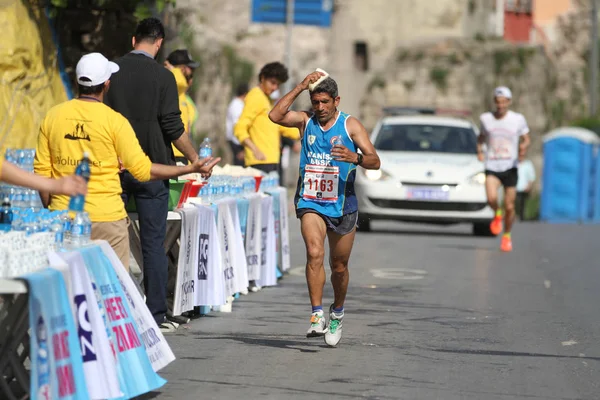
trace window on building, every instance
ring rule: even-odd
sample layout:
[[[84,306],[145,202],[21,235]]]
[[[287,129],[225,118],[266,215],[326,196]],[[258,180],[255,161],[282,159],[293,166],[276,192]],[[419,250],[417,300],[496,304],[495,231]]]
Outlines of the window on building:
[[[354,53],[355,65],[358,70],[363,71],[367,71],[369,68],[368,55],[368,51],[367,42],[357,41],[355,44],[355,49]]]

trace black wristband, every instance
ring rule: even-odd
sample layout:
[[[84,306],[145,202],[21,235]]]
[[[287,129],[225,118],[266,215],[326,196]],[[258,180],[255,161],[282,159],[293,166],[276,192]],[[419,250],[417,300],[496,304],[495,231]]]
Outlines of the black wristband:
[[[357,161],[353,164],[357,165],[361,165],[363,161],[363,155],[359,153],[357,153]]]

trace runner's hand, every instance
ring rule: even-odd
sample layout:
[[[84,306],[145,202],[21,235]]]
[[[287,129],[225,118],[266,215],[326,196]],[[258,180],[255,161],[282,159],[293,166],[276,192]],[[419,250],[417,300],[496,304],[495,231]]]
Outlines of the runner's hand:
[[[66,195],[68,196],[83,195],[87,194],[87,182],[81,176],[75,175],[70,175],[54,181],[54,188],[52,191],[53,194]]]
[[[216,158],[208,157],[203,159],[199,159],[192,164],[193,166],[194,172],[199,173],[204,177],[208,177],[212,174],[212,170],[221,160],[220,156]]]
[[[254,157],[259,161],[263,161],[266,160],[266,157],[263,152],[257,148],[253,150]]]
[[[325,74],[324,73],[315,71],[305,77],[303,81],[301,82],[300,87],[304,90],[308,89],[309,85],[310,84],[314,83],[323,76],[325,76]]]
[[[477,157],[479,161],[483,162],[484,160],[484,154],[482,152],[478,152]]]
[[[331,155],[333,156],[334,160],[339,161],[351,163],[357,162],[358,158],[357,153],[351,151],[343,145],[336,145],[332,147]]]

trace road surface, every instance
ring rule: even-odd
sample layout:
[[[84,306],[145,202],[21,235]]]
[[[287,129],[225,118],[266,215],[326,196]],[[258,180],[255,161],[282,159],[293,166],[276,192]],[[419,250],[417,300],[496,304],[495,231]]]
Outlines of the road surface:
[[[161,390],[142,397],[161,399],[440,399],[448,400],[567,399],[600,399],[600,263],[596,255],[600,244],[600,226],[558,225],[519,223],[513,236],[515,251],[509,254],[499,253],[499,239],[472,238],[469,226],[435,227],[382,222],[374,224],[375,232],[358,234],[351,262],[351,280],[344,324],[344,336],[338,348],[327,348],[321,339],[306,339],[310,310],[303,273],[304,252],[297,222],[292,220],[291,233],[293,269],[277,286],[241,298],[235,302],[232,313],[212,313],[167,336],[178,359],[160,373],[169,381]],[[333,297],[328,284],[323,306],[328,306]]]

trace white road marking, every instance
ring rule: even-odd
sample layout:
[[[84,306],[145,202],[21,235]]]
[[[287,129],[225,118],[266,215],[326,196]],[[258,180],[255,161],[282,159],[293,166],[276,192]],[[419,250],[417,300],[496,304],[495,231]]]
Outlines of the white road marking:
[[[569,341],[564,341],[560,343],[564,346],[571,346],[577,344],[578,344],[578,342],[574,340],[567,340]]]
[[[395,268],[390,268],[386,269],[371,269],[371,272],[374,277],[384,279],[409,280],[419,280],[424,278],[428,273],[424,270],[411,269]]]
[[[550,289],[551,285],[551,281],[549,280],[544,280],[544,285],[546,289]]]

